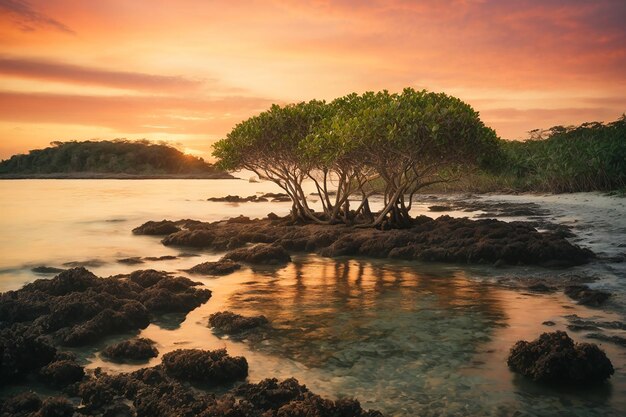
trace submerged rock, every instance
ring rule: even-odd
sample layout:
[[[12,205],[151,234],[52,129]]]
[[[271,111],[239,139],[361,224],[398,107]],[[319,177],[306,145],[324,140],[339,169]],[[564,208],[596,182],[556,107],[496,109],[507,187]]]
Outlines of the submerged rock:
[[[237,270],[241,268],[241,265],[231,260],[227,259],[223,259],[215,262],[204,262],[195,266],[185,271],[193,274],[210,275],[214,275],[221,276],[230,274]]]
[[[586,285],[572,285],[568,286],[564,289],[564,293],[571,298],[579,302],[577,304],[592,306],[598,306],[604,303],[611,295],[611,294],[605,291],[600,290],[592,289]]]
[[[65,269],[58,268],[54,267],[44,266],[37,266],[39,267],[32,268],[31,271],[36,273],[45,274],[54,274],[59,273],[65,271]]]
[[[624,347],[626,347],[626,338],[621,336],[615,335],[608,335],[601,333],[591,333],[586,336],[586,337],[592,339],[598,340],[615,344]]]
[[[527,289],[533,292],[544,293],[550,293],[555,291],[558,289],[555,287],[549,286],[544,283],[537,283],[531,285],[527,287]]]
[[[531,342],[523,341],[518,341],[511,350],[507,362],[510,369],[536,381],[566,384],[588,384],[599,383],[609,378],[614,372],[613,366],[603,351],[596,344],[580,343],[575,343],[565,332],[557,331],[552,333],[544,333],[537,339]]]
[[[209,318],[209,325],[218,333],[231,335],[234,334],[238,334],[261,326],[265,326],[270,323],[264,315],[249,317],[244,316],[228,311],[213,313]]]
[[[155,261],[174,260],[178,258],[179,257],[172,255],[162,255],[164,256],[154,257],[144,257],[143,259],[147,261]]]
[[[168,375],[180,380],[187,381],[201,382],[212,384],[222,384],[232,382],[246,378],[248,374],[248,363],[244,357],[230,357],[225,349],[211,351],[207,351],[198,349],[180,349],[165,354],[162,359],[162,364]]]
[[[258,264],[275,265],[287,263],[291,261],[290,255],[280,246],[268,244],[258,244],[253,246],[237,249],[227,253],[223,259],[244,262],[252,264]]]
[[[117,262],[120,263],[129,265],[133,265],[145,263],[144,262],[141,258],[142,257],[132,257],[128,258],[118,259]]]
[[[127,360],[146,360],[158,356],[158,351],[153,340],[145,338],[135,338],[108,346],[102,350],[102,355],[106,358],[119,362],[123,362]]]
[[[149,221],[138,227],[132,230],[133,233],[139,235],[167,235],[179,231],[180,229],[174,222],[167,220],[163,220],[161,221]]]

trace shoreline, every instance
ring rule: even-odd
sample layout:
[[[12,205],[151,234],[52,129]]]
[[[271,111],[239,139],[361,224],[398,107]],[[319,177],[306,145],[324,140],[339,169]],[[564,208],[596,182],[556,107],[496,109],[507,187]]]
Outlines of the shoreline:
[[[144,174],[106,173],[62,173],[40,174],[0,174],[0,180],[44,179],[83,179],[87,180],[108,179],[130,180],[153,179],[240,179],[228,173],[223,173],[194,174],[156,174],[152,175]]]

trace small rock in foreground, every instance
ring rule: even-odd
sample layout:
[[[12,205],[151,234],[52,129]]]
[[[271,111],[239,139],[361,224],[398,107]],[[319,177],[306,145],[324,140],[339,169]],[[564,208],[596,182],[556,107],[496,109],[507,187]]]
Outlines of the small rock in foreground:
[[[238,334],[257,327],[266,325],[269,323],[266,317],[262,315],[260,316],[247,317],[228,311],[213,313],[209,318],[209,325],[217,332],[225,334]]]
[[[557,331],[550,333],[544,333],[537,339],[531,342],[523,341],[518,341],[511,350],[507,362],[510,369],[536,381],[566,384],[584,384],[601,383],[614,374],[614,368],[604,352],[596,344],[582,343],[575,343],[565,332]]]

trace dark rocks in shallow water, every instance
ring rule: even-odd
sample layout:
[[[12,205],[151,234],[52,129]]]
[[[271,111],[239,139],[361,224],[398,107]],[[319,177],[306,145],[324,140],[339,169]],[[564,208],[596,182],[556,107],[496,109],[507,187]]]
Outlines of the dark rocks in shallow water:
[[[133,229],[132,232],[137,235],[167,235],[179,231],[180,229],[174,222],[166,220],[160,221],[149,221],[145,223],[140,226]]]
[[[0,331],[0,386],[14,382],[31,372],[36,371],[55,359],[56,349],[43,338],[33,334],[27,327],[18,325],[11,328],[5,328]]]
[[[291,261],[290,255],[280,246],[268,244],[258,244],[253,246],[237,249],[227,253],[223,259],[228,259],[253,264],[276,265],[287,263]]]
[[[165,354],[162,359],[162,364],[168,375],[180,380],[206,383],[211,384],[222,384],[244,379],[248,376],[248,363],[244,357],[232,357],[228,355],[225,349],[210,351],[195,349],[180,349]]]
[[[577,304],[592,306],[598,306],[604,303],[611,295],[610,293],[600,290],[592,289],[586,285],[572,285],[564,288],[564,293],[571,298],[579,302]]]
[[[275,379],[268,379],[255,384],[245,384],[222,394],[210,394],[180,382],[170,376],[163,366],[141,369],[131,373],[111,375],[96,371],[92,378],[80,384],[77,394],[82,398],[83,410],[90,415],[113,416],[118,409],[125,406],[122,416],[153,417],[215,417],[219,416],[242,417],[332,416],[359,417],[381,417],[380,412],[363,410],[356,400],[347,399],[332,401],[324,399],[311,392],[294,378],[279,382]]]
[[[452,207],[451,206],[443,205],[434,205],[428,207],[428,210],[432,212],[438,212],[451,211],[452,209]]]
[[[603,351],[596,344],[580,343],[575,343],[565,332],[557,331],[552,333],[544,333],[537,339],[531,342],[523,341],[518,341],[511,350],[507,363],[512,370],[536,381],[566,384],[586,384],[599,383],[609,378],[614,372],[613,366]]]
[[[154,257],[144,257],[143,259],[147,261],[156,261],[173,260],[177,259],[177,256],[171,255],[162,255],[164,256]]]
[[[284,193],[267,193],[259,196],[257,195],[253,195],[246,197],[241,197],[237,195],[228,195],[224,197],[212,197],[207,199],[207,201],[216,202],[238,203],[253,202],[266,202],[271,200],[273,202],[280,202],[291,201],[290,197]]]
[[[37,345],[36,338],[41,335],[49,335],[58,343],[74,346],[93,342],[106,335],[136,330],[147,327],[154,314],[179,312],[186,313],[207,301],[212,294],[208,289],[194,288],[200,284],[183,277],[170,277],[167,273],[153,270],[136,271],[129,275],[107,278],[99,278],[84,268],[76,268],[64,272],[51,279],[40,279],[25,286],[20,290],[0,294],[0,321],[8,325],[31,322],[29,326],[28,337],[16,338],[12,346],[19,342],[25,345],[18,350],[28,351],[28,347]]]
[[[65,269],[58,268],[54,267],[44,266],[39,266],[31,269],[32,272],[43,274],[56,274],[65,271]]]
[[[83,367],[81,366],[73,360],[64,359],[52,362],[47,365],[40,370],[40,375],[43,380],[50,385],[57,388],[62,388],[68,385],[82,380],[85,374]]]
[[[145,263],[144,262],[141,258],[142,257],[132,257],[128,258],[118,259],[117,262],[120,263],[129,265],[133,265]]]
[[[9,398],[0,406],[0,416],[23,417],[70,417],[74,415],[75,408],[70,401],[62,397],[50,397],[42,401],[39,396],[31,392],[24,392]]]
[[[258,202],[260,197],[253,195],[246,197],[241,197],[237,195],[228,195],[224,197],[212,197],[207,199],[207,201],[216,202],[240,203],[247,202]],[[267,201],[265,198],[259,201]]]
[[[39,279],[23,287],[22,292],[32,292],[39,291],[48,295],[55,296],[60,296],[75,292],[82,292],[98,284],[99,278],[83,267],[78,267],[63,272],[51,279]]]
[[[2,403],[0,403],[0,416],[31,416],[41,408],[42,402],[38,395],[30,391],[20,393],[8,398]]]
[[[196,247],[200,248],[205,247],[210,247],[211,243],[216,239],[214,233],[206,229],[194,229],[192,230],[185,230],[170,234],[161,241],[165,246],[176,245],[181,246]]]
[[[550,293],[556,291],[556,288],[554,287],[549,286],[543,283],[537,283],[531,285],[527,287],[527,289],[533,292],[544,293]]]
[[[249,317],[244,316],[228,311],[213,313],[209,318],[209,325],[218,333],[231,335],[235,334],[239,334],[258,327],[267,325],[270,323],[264,315]]]
[[[224,259],[214,262],[204,262],[195,266],[185,271],[193,274],[210,275],[221,276],[230,274],[237,270],[241,268],[241,265],[231,260]]]
[[[607,329],[626,330],[626,323],[619,321],[598,321],[582,318],[574,314],[565,316],[566,319],[568,319],[571,325],[579,326],[579,328],[584,329],[586,326],[588,329],[592,329],[602,328]]]
[[[154,346],[155,342],[146,338],[135,338],[112,345],[108,346],[102,351],[102,355],[107,358],[119,362],[123,362],[127,360],[146,360],[158,356],[158,349]]]
[[[226,223],[233,224],[249,224],[254,222],[254,220],[253,220],[248,217],[243,215],[238,215],[240,216],[230,218],[226,220]]]
[[[89,320],[70,328],[60,329],[57,334],[60,338],[61,342],[64,346],[79,346],[95,342],[104,336],[110,334],[121,333],[144,328],[149,325],[151,317],[149,312],[142,303],[133,300],[125,303],[118,309],[106,308],[102,310]]]
[[[363,410],[357,400],[351,399],[340,399],[336,401],[325,399],[309,391],[304,385],[300,385],[296,379],[292,378],[280,382],[276,379],[266,379],[256,384],[243,384],[234,390],[235,394],[251,404],[261,411],[272,410],[262,415],[281,416],[339,416],[362,417],[382,417],[381,412]]]
[[[542,324],[546,326],[555,326],[556,324],[555,322],[551,321],[544,321]]]
[[[413,220],[411,228],[386,230],[355,228],[342,225],[293,224],[289,218],[251,220],[244,223],[234,222],[203,223],[184,221],[185,229],[169,235],[162,240],[162,244],[208,248],[223,251],[241,247],[246,244],[269,243],[289,250],[315,252],[327,257],[346,256],[360,256],[446,262],[504,264],[536,264],[550,266],[568,266],[582,264],[594,257],[592,252],[574,245],[561,236],[549,232],[541,233],[528,224],[520,222],[509,223],[490,219],[474,220],[444,216],[434,219],[421,216]]]
[[[105,262],[97,259],[89,259],[91,260],[81,261],[72,261],[63,263],[63,266],[66,266],[71,268],[84,267],[99,267],[105,265]]]
[[[626,338],[616,335],[608,335],[601,333],[591,333],[585,336],[589,338],[601,341],[606,342],[612,343],[626,348]]]

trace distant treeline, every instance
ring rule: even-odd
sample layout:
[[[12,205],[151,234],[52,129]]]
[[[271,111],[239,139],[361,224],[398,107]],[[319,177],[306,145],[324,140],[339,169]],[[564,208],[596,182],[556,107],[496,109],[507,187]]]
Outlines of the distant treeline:
[[[86,141],[52,142],[50,147],[43,149],[31,150],[28,154],[12,156],[10,159],[0,162],[0,174],[42,174],[65,173],[96,173],[119,174],[148,175],[171,174],[211,174],[220,172],[213,165],[206,162],[201,158],[185,154],[173,147],[162,143],[153,143],[147,140],[133,141],[120,139],[109,141]]]
[[[479,192],[502,191],[537,192],[552,192],[556,193],[571,192],[624,190],[626,186],[626,115],[617,120],[606,124],[597,122],[584,123],[578,126],[556,126],[549,129],[530,131],[530,138],[524,141],[509,141],[501,140],[501,151],[489,169],[477,171],[464,177],[457,183],[443,184],[430,191],[470,191]]]

